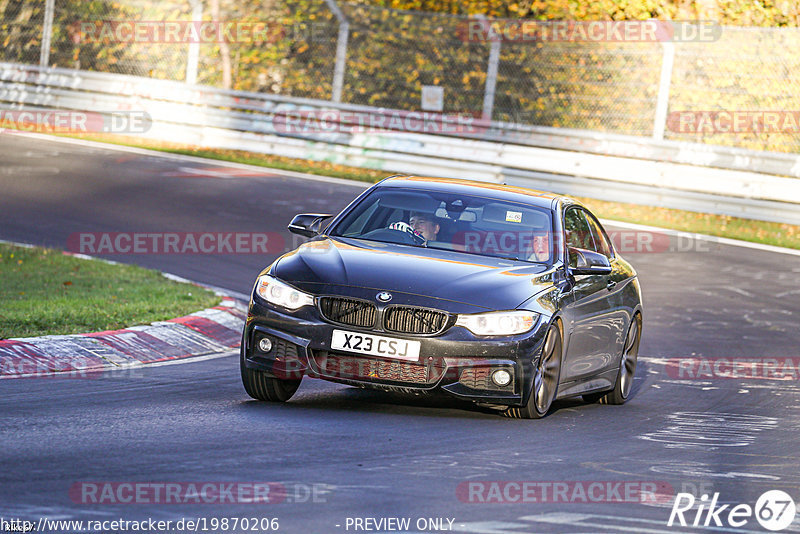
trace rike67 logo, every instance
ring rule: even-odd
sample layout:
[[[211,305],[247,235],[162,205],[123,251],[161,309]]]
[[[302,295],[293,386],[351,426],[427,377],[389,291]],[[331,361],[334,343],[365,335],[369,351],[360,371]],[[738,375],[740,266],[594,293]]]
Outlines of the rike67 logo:
[[[719,504],[719,492],[714,493],[710,500],[708,495],[703,495],[698,501],[691,493],[677,493],[667,525],[672,526],[712,527],[739,528],[746,526],[753,516],[763,528],[772,531],[782,531],[792,524],[796,513],[796,505],[791,496],[782,490],[771,490],[762,494],[757,500],[754,507],[747,504]]]

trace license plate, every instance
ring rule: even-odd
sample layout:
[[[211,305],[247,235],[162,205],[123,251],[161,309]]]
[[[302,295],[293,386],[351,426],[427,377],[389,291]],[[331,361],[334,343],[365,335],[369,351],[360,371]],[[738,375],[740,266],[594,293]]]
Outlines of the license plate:
[[[334,330],[332,336],[331,349],[395,359],[411,361],[418,361],[421,342],[360,333]]]

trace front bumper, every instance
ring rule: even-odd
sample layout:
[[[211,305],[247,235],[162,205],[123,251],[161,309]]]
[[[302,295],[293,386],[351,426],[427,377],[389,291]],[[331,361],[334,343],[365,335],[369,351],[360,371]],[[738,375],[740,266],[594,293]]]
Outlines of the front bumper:
[[[522,335],[503,337],[478,337],[462,327],[453,326],[440,334],[432,336],[390,333],[380,330],[338,325],[326,321],[315,307],[308,306],[293,312],[278,309],[255,298],[250,305],[242,342],[243,362],[248,368],[260,370],[275,378],[295,379],[307,376],[361,387],[418,392],[440,390],[459,398],[487,404],[518,406],[526,404],[532,388],[533,371],[541,353],[548,318],[542,316],[532,330]],[[329,350],[334,329],[420,341],[420,355],[417,363]],[[506,386],[497,386],[491,379],[491,373],[499,369],[508,370],[513,380]],[[267,352],[260,350],[259,341],[263,336],[270,340],[271,349]]]

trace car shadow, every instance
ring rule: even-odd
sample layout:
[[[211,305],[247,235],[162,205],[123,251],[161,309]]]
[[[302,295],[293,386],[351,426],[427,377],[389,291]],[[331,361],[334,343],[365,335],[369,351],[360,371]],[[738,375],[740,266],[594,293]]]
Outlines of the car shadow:
[[[429,416],[434,417],[469,417],[479,413],[489,416],[496,416],[495,412],[475,406],[473,403],[454,398],[444,393],[436,392],[418,394],[386,391],[331,384],[333,388],[316,389],[303,391],[303,385],[296,395],[287,403],[273,403],[254,401],[247,401],[243,404],[261,409],[277,407],[294,410],[309,410],[329,412],[350,412],[359,411],[367,413],[387,413]]]
[[[650,375],[650,364],[639,359],[637,363],[637,367],[631,391],[625,404],[635,401],[636,397],[643,392],[647,385],[647,379]],[[571,398],[561,399],[554,402],[548,417],[553,415],[560,410],[578,408],[584,406],[601,406],[604,408],[612,408],[620,406],[606,405],[602,405],[598,402],[592,403],[587,403],[580,397],[569,397]]]
[[[505,419],[499,411],[455,398],[445,393],[436,391],[417,394],[347,386],[306,378],[298,393],[288,403],[273,403],[250,400],[242,403],[247,409],[270,410],[310,410],[328,412],[352,412],[357,410],[367,413],[388,413],[435,417],[467,418],[479,415]],[[585,402],[579,396],[555,401],[552,406],[548,419],[566,409],[577,409],[594,406]],[[639,360],[636,376],[628,402],[633,401],[645,386],[645,379],[648,375],[648,363]]]

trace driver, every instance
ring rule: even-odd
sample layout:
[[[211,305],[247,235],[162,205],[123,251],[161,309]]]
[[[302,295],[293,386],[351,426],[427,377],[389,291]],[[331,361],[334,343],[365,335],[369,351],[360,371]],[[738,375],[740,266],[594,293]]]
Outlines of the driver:
[[[410,224],[414,231],[416,233],[423,236],[428,241],[436,241],[440,229],[440,224],[434,221],[433,216],[424,213],[416,212],[412,212],[410,218]]]
[[[435,241],[440,230],[440,224],[434,221],[434,217],[428,214],[420,212],[412,212],[409,219],[410,224],[403,221],[399,221],[394,223],[389,226],[390,229],[407,232],[415,235],[422,239],[426,243],[429,241]]]

